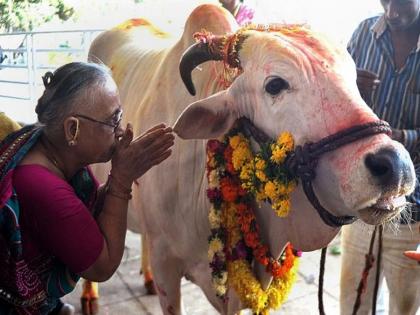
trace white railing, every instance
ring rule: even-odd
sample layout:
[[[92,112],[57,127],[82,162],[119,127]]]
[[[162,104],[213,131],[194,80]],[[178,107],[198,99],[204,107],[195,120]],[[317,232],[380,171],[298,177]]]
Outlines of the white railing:
[[[97,34],[103,30],[99,29],[91,29],[88,30],[50,31],[40,32],[28,32],[6,33],[0,34],[1,57],[0,70],[0,99],[12,99],[26,101],[34,103],[39,95],[39,90],[42,89],[42,82],[41,77],[46,71],[55,69],[65,63],[72,61],[86,61],[88,50],[91,42]]]

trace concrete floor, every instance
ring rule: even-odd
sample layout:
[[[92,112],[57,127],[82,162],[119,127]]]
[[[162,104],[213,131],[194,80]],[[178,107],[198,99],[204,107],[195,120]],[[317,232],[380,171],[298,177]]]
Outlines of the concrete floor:
[[[140,235],[127,232],[126,248],[123,260],[117,271],[111,279],[104,283],[100,284],[100,308],[99,315],[123,314],[128,315],[156,315],[161,314],[160,307],[157,296],[147,296],[143,283],[143,276],[139,276],[140,260]],[[280,309],[270,314],[306,315],[319,314],[317,297],[320,250],[304,254],[300,260],[298,278],[287,300]],[[339,292],[339,283],[340,257],[328,253],[326,263],[326,272],[324,280],[324,307],[327,315],[335,315],[339,314],[338,296]],[[212,315],[217,313],[207,301],[200,289],[192,283],[184,279],[182,283],[182,296],[187,314],[192,315]],[[76,306],[77,315],[81,314],[80,304],[81,284],[80,280],[74,292],[65,297],[63,300]],[[331,244],[337,244],[340,240],[336,238]]]

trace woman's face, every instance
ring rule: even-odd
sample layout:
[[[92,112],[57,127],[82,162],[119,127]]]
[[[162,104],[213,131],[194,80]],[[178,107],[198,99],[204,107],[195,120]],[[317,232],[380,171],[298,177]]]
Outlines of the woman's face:
[[[77,117],[79,121],[80,134],[78,138],[78,146],[80,150],[81,158],[90,164],[92,163],[105,162],[110,160],[115,149],[118,138],[122,136],[124,131],[121,125],[122,111],[120,99],[115,82],[111,81],[104,86],[96,86],[90,95],[86,97],[86,105],[82,104],[79,108],[78,112],[73,116]]]

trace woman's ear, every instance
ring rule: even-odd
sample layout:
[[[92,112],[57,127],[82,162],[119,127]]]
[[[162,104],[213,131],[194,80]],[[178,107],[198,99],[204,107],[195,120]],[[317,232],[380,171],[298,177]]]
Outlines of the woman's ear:
[[[69,117],[64,120],[64,130],[65,138],[69,146],[73,146],[77,144],[77,140],[79,133],[79,121],[77,118],[73,117]]]

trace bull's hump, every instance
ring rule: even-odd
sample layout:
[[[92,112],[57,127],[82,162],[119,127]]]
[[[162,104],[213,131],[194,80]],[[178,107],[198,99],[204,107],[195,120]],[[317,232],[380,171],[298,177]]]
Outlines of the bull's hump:
[[[214,34],[218,35],[223,34],[234,31],[239,27],[231,14],[220,6],[215,5],[211,4],[204,4],[195,8],[187,19],[184,30],[183,38],[192,40],[194,33],[202,31],[203,29]]]

